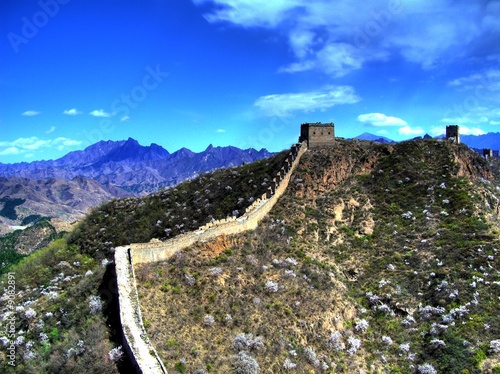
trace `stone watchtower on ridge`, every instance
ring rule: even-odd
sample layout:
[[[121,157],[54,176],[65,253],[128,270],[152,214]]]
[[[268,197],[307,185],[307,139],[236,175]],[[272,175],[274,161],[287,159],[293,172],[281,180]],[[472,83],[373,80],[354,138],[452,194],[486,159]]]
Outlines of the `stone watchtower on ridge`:
[[[327,145],[331,145],[335,140],[334,127],[334,123],[325,123],[318,122],[314,123],[305,123],[301,125],[301,131],[299,139],[299,143],[307,141],[308,148],[313,148],[319,146]]]
[[[449,125],[451,126],[446,126],[446,139],[453,139],[456,144],[459,144],[460,142],[459,126],[457,125]]]

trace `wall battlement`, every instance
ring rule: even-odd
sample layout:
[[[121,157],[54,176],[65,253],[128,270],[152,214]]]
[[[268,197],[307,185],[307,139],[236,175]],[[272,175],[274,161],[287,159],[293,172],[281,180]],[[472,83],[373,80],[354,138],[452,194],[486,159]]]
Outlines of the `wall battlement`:
[[[149,341],[142,321],[134,271],[134,264],[164,261],[180,250],[200,241],[209,241],[223,235],[232,235],[256,228],[258,224],[271,210],[286,190],[294,170],[298,164],[302,155],[307,151],[307,142],[292,146],[290,151],[283,165],[271,183],[266,193],[252,203],[241,217],[230,217],[225,219],[214,221],[202,226],[198,230],[177,236],[165,242],[155,239],[147,243],[135,243],[115,249],[115,259],[119,301],[120,317],[125,340],[124,344],[125,348],[141,373],[167,373],[167,372],[156,351]]]

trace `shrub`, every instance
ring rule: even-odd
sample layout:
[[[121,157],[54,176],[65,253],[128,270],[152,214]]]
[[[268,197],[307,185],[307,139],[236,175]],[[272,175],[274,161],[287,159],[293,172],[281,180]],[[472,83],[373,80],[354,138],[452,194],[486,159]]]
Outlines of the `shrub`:
[[[242,351],[253,350],[259,350],[264,348],[264,343],[262,337],[259,336],[254,338],[252,333],[245,334],[240,332],[233,340],[233,346],[238,352]]]
[[[418,372],[421,374],[437,374],[437,370],[430,364],[428,363],[424,363],[426,364],[420,365],[418,367]]]
[[[232,357],[235,361],[233,366],[236,374],[255,374],[259,373],[260,369],[258,362],[245,351],[241,351],[236,355]]]

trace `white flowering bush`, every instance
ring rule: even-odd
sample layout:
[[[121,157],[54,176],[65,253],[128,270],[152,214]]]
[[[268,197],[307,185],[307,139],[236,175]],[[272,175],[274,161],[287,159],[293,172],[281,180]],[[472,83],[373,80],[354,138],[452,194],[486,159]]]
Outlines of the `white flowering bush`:
[[[94,296],[90,296],[89,300],[89,304],[90,314],[94,315],[100,312],[101,312],[103,305],[102,301],[99,296],[98,296],[92,295]]]
[[[188,274],[184,274],[185,280],[188,286],[194,286],[196,282],[195,278],[192,276]]]
[[[36,318],[37,313],[31,308],[28,308],[25,312],[24,314],[27,319],[32,319]]]
[[[288,358],[284,360],[283,367],[286,370],[290,370],[296,368],[297,365],[294,363]]]
[[[431,364],[427,363],[422,364],[424,365],[419,365],[418,368],[418,372],[421,374],[437,374],[437,371]]]
[[[266,291],[271,293],[275,293],[279,291],[279,287],[278,283],[274,282],[275,281],[268,280],[267,282],[266,280],[265,287]]]
[[[382,338],[381,339],[383,343],[389,346],[393,344],[393,340],[388,336],[382,336]]]
[[[256,374],[260,372],[260,367],[257,361],[245,351],[240,351],[237,355],[233,356],[234,362],[233,366],[236,374]]]
[[[446,345],[446,344],[443,340],[437,339],[433,339],[429,342],[436,348],[445,347]]]
[[[492,340],[490,343],[490,351],[493,353],[500,353],[500,339],[496,340]]]
[[[354,355],[358,350],[361,346],[361,340],[352,336],[351,335],[348,339],[348,341],[349,347],[347,351],[350,355]]]
[[[42,332],[39,335],[39,339],[42,344],[49,341],[49,339],[47,335],[48,334],[46,334]]]
[[[233,347],[238,351],[250,351],[254,350],[257,351],[263,349],[265,345],[262,336],[254,337],[252,333],[244,334],[246,333],[238,333],[233,340]]]
[[[363,332],[367,330],[369,326],[369,322],[364,319],[361,320],[356,322],[355,325],[355,330],[361,332]]]
[[[203,319],[203,325],[208,326],[212,326],[215,322],[215,318],[211,315],[205,315]]]
[[[345,347],[341,340],[342,337],[340,331],[335,331],[337,332],[332,333],[327,341],[327,347],[332,349],[336,351],[343,351]]]
[[[212,276],[216,277],[222,275],[223,271],[222,268],[218,267],[213,267],[209,269],[208,270],[209,274]]]
[[[320,365],[320,361],[318,360],[317,355],[315,351],[312,347],[306,347],[304,350],[304,355],[306,359],[309,363],[315,367],[317,367]]]
[[[408,219],[412,219],[413,217],[413,213],[410,211],[408,211],[402,214],[401,215],[402,218]]]
[[[108,356],[112,362],[117,362],[121,361],[124,355],[124,353],[121,345],[112,349],[108,352]]]

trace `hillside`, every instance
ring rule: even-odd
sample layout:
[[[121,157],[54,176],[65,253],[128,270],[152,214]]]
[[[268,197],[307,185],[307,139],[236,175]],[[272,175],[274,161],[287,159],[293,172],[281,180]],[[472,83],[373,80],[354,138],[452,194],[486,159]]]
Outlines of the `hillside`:
[[[0,365],[4,373],[128,373],[131,365],[121,348],[122,342],[118,312],[118,302],[115,270],[112,261],[115,246],[158,238],[165,239],[193,229],[214,219],[241,214],[252,201],[266,191],[270,180],[278,172],[287,153],[283,152],[268,159],[235,168],[217,170],[184,182],[173,188],[160,190],[154,194],[140,198],[122,198],[103,203],[93,209],[70,234],[25,257],[16,265],[1,271],[8,272],[0,277],[0,284],[4,291],[0,299]],[[12,342],[16,348],[16,367],[9,366],[8,348]],[[6,245],[12,245],[18,234],[17,230]],[[44,221],[40,221],[32,227],[37,227]],[[64,228],[51,221],[60,230]],[[14,287],[12,296],[8,287]]]
[[[6,178],[0,177],[0,235],[13,231],[11,226],[26,226],[42,217],[54,217],[69,222],[82,219],[92,207],[118,196],[123,197],[128,195],[124,190],[111,186],[104,186],[93,180],[81,177],[76,177],[70,181],[52,178],[41,180],[35,180],[24,178]]]
[[[171,373],[234,372],[244,373],[267,372],[347,372],[367,371],[432,373],[431,366],[440,372],[493,372],[500,363],[498,356],[500,329],[497,319],[500,275],[497,256],[499,164],[489,164],[465,147],[431,140],[386,145],[360,141],[338,141],[335,147],[308,151],[303,157],[287,191],[266,220],[254,231],[191,246],[164,263],[135,268],[147,332]],[[8,335],[0,336],[2,366],[14,373],[88,373],[117,372],[130,365],[119,347],[122,343],[117,318],[117,299],[113,265],[109,263],[115,246],[157,238],[166,239],[197,227],[211,220],[242,212],[249,202],[264,191],[286,155],[282,154],[237,168],[216,171],[146,197],[117,199],[97,207],[67,237],[33,253],[8,271],[15,274],[15,308],[11,310],[7,293],[0,300],[0,328],[4,331],[14,316],[17,367],[6,367]],[[12,279],[6,273],[0,280],[4,290]]]
[[[255,231],[206,243],[199,243],[178,253],[167,262],[137,266],[136,271],[143,315],[148,334],[170,372],[235,372],[239,373],[322,372],[464,372],[499,372],[500,326],[498,319],[500,288],[498,225],[499,212],[497,164],[488,164],[465,146],[430,140],[386,145],[355,141],[338,141],[335,147],[310,150],[304,155],[288,190],[267,219]]]

